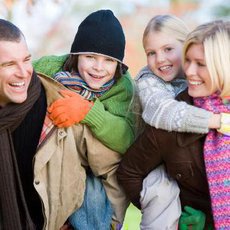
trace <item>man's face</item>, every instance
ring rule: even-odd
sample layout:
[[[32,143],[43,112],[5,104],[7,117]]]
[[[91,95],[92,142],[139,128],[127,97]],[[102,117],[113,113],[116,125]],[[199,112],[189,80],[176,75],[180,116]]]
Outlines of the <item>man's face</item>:
[[[27,92],[31,79],[33,70],[31,60],[31,55],[28,50],[27,45],[23,37],[20,42],[0,41],[0,106],[4,107],[6,105],[11,102],[16,103],[21,103],[25,101],[27,97]]]

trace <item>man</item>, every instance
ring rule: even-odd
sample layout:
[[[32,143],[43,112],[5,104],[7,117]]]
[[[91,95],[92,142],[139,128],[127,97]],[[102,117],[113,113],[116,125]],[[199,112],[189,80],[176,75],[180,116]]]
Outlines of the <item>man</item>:
[[[87,152],[100,152],[105,148],[100,142],[95,140],[87,126],[79,125],[68,128],[58,128],[53,125],[47,114],[47,106],[60,97],[59,90],[65,87],[45,76],[37,76],[32,67],[30,54],[23,34],[16,26],[6,20],[0,19],[0,229],[15,229],[19,230],[24,229],[39,229],[55,230],[60,229],[71,214],[82,205],[85,189],[85,170],[81,165]],[[109,151],[107,147],[105,151]]]
[[[58,92],[61,86],[44,77],[37,77],[33,70],[31,62],[31,56],[28,50],[25,39],[21,31],[14,25],[2,19],[0,21],[0,107],[0,157],[1,161],[0,171],[1,229],[42,229],[44,224],[46,229],[59,229],[71,213],[81,205],[83,199],[85,175],[78,156],[74,139],[74,134],[72,129],[56,129],[52,124],[46,115],[47,105],[59,97]]]

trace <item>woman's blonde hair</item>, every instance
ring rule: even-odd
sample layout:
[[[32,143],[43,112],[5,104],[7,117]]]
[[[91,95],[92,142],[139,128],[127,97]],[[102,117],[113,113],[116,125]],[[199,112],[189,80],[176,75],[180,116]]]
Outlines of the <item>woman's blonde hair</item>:
[[[193,44],[201,44],[203,45],[206,64],[211,78],[211,86],[213,90],[216,86],[220,90],[221,94],[219,95],[222,97],[230,95],[230,22],[226,22],[219,20],[203,24],[199,26],[189,34],[184,44],[183,55],[183,61],[185,60],[185,56],[189,48]]]
[[[173,15],[165,14],[167,15],[158,15],[152,18],[148,23],[144,31],[143,36],[142,43],[143,41],[143,46],[145,46],[145,41],[150,32],[162,32],[168,34],[169,36],[173,36],[179,41],[183,43],[186,38],[186,37],[189,32],[189,30],[185,23],[179,18]]]

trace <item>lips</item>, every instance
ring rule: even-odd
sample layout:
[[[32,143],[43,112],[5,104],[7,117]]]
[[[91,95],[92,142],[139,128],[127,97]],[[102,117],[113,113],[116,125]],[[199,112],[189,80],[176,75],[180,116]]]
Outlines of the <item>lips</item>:
[[[96,79],[103,79],[105,77],[103,76],[95,75],[93,74],[89,74],[90,76]]]
[[[24,93],[24,92],[26,89],[26,84],[23,80],[23,82],[13,82],[9,83],[9,86],[12,91],[12,92],[19,93]]]
[[[23,87],[25,86],[25,82],[17,82],[13,83],[9,83],[10,86],[15,87],[20,87],[18,88]]]
[[[172,67],[172,65],[169,65],[165,66],[159,67],[159,70],[162,71],[167,71],[171,69]]]
[[[204,82],[200,81],[194,80],[190,80],[188,81],[190,85],[192,85],[197,86],[202,84]]]
[[[162,74],[166,76],[171,74],[173,70],[173,65],[165,65],[158,68],[158,69],[160,73],[161,74]]]

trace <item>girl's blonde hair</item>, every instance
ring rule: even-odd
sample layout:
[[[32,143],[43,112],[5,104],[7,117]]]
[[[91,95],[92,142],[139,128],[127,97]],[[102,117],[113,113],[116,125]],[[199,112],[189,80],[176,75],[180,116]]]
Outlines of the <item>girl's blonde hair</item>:
[[[203,45],[206,64],[211,78],[211,86],[213,90],[216,86],[220,90],[221,94],[219,95],[222,97],[230,95],[230,22],[224,22],[220,20],[203,24],[199,26],[189,34],[184,44],[183,57],[183,61],[185,61],[185,56],[189,48],[193,44],[201,44]]]
[[[168,34],[169,36],[173,36],[179,41],[183,43],[186,38],[186,37],[189,32],[189,30],[185,23],[179,18],[173,15],[165,14],[167,15],[158,15],[152,18],[148,23],[144,31],[143,36],[142,43],[143,41],[143,46],[145,46],[145,41],[150,32],[162,32]]]

